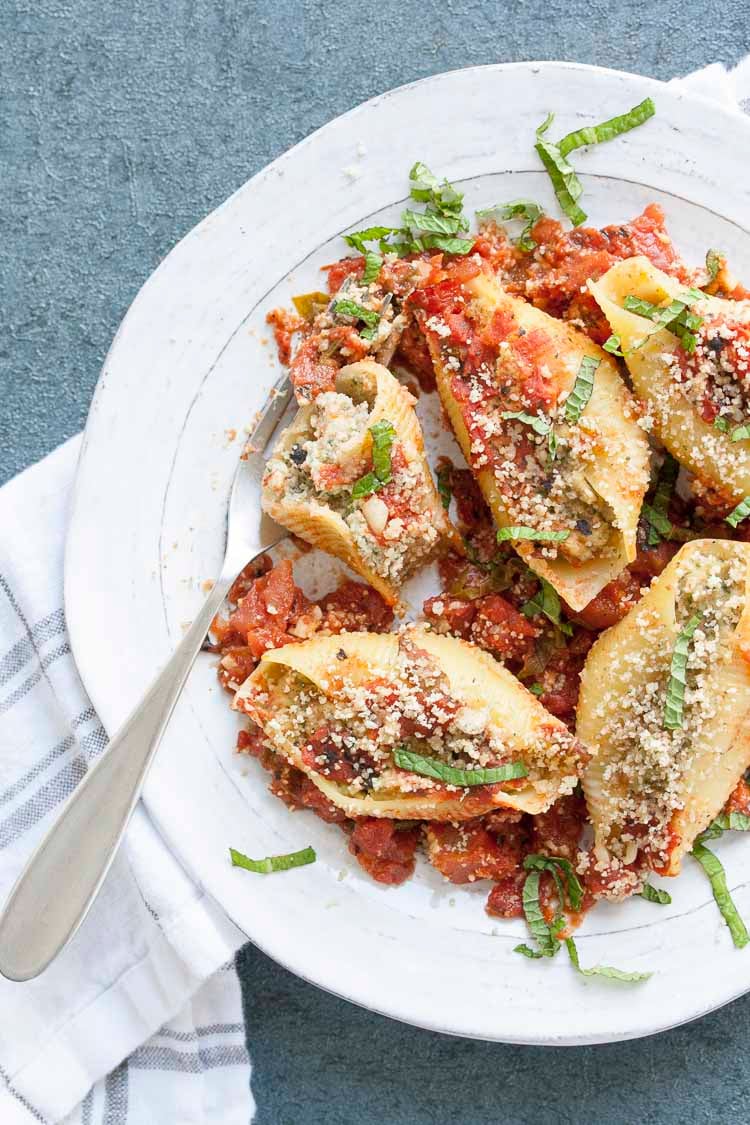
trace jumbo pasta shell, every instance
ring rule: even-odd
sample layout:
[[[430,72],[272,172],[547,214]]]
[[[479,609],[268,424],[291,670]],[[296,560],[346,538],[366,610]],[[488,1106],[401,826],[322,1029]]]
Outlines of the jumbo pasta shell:
[[[367,498],[352,500],[348,512],[334,509],[330,495],[314,488],[299,489],[291,483],[302,478],[290,459],[291,451],[315,440],[313,428],[318,402],[301,407],[291,425],[282,434],[264,473],[262,507],[273,519],[309,543],[334,556],[364,578],[390,605],[398,604],[398,588],[408,576],[449,544],[462,552],[461,540],[446,514],[434,484],[425,458],[423,437],[410,394],[383,366],[367,360],[342,368],[337,377],[337,392],[353,403],[368,405],[366,424],[337,445],[333,455],[358,468],[353,476],[363,475],[372,464],[370,428],[381,422],[389,422],[395,432],[394,446],[405,463],[400,476],[410,518],[401,521],[402,532],[394,538],[387,539],[387,525],[382,535],[367,522]]]
[[[273,750],[303,772],[336,805],[350,817],[377,816],[401,819],[465,820],[502,807],[535,814],[544,811],[561,796],[572,791],[588,754],[582,745],[507,670],[482,651],[465,642],[415,627],[402,634],[345,633],[331,637],[317,637],[264,654],[260,665],[237,693],[233,704],[260,725]],[[322,695],[321,707],[333,707],[339,698],[374,683],[392,685],[395,694],[409,691],[410,645],[428,656],[445,679],[449,696],[463,713],[481,717],[483,729],[500,738],[513,757],[525,761],[529,775],[505,788],[501,785],[455,789],[398,769],[389,762],[384,768],[385,785],[366,794],[353,792],[350,786],[329,779],[303,757],[304,738],[290,735],[284,714],[293,715],[300,694],[312,686]],[[290,681],[289,670],[297,675]]]
[[[595,838],[594,854],[601,867],[638,864],[667,875],[678,875],[683,855],[721,809],[750,762],[750,601],[750,544],[721,540],[698,540],[684,545],[636,607],[621,621],[601,635],[590,651],[582,673],[576,732],[595,752],[584,774],[583,784]],[[665,693],[675,643],[689,606],[703,607],[703,622],[717,615],[723,622],[713,649],[701,640],[704,655],[694,653],[695,668],[688,672],[688,695],[694,687],[695,699],[685,707],[681,729],[664,732]]]
[[[646,407],[654,433],[668,450],[719,498],[734,504],[750,494],[750,440],[732,442],[730,432],[721,432],[705,421],[696,405],[686,396],[672,373],[674,360],[679,351],[679,339],[665,328],[656,329],[651,320],[623,307],[626,296],[633,296],[657,305],[680,297],[686,287],[654,266],[647,258],[638,256],[618,262],[597,282],[589,282],[589,288],[607,318],[613,333],[618,336],[636,395]],[[702,317],[724,316],[750,323],[750,301],[732,301],[706,295],[691,307]]]
[[[598,362],[591,396],[577,424],[590,440],[591,450],[579,469],[586,483],[611,514],[611,532],[605,551],[584,561],[545,557],[544,544],[526,541],[513,542],[518,553],[537,574],[549,581],[574,610],[580,610],[635,557],[638,516],[648,484],[649,451],[646,436],[636,423],[632,400],[612,358],[577,329],[508,294],[495,280],[482,273],[462,286],[467,309],[478,334],[495,317],[505,317],[512,326],[512,340],[534,335],[545,338],[550,362],[545,364],[547,378],[551,370],[560,403],[570,392],[585,356]],[[442,324],[433,325],[427,316],[422,321],[436,371],[439,393],[467,462],[472,469],[499,529],[524,522],[513,513],[516,485],[500,464],[487,463],[486,450],[491,438],[479,452],[470,432],[472,419],[481,418],[482,404],[474,406],[465,397],[458,398],[454,378],[462,373]],[[494,375],[500,393],[500,360]],[[494,433],[504,434],[494,417]],[[539,492],[535,500],[544,503]]]

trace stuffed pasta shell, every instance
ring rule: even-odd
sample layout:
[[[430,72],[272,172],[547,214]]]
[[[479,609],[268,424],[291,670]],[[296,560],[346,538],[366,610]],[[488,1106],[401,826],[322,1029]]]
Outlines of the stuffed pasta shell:
[[[411,298],[435,364],[439,393],[466,458],[491,509],[501,538],[509,538],[523,559],[555,588],[575,611],[583,608],[635,556],[638,515],[648,483],[649,444],[631,409],[631,398],[612,359],[579,330],[506,293],[495,280],[482,273],[459,284],[449,280],[416,292]]]
[[[589,653],[581,678],[577,731],[594,754],[586,770],[583,785],[595,837],[593,856],[614,897],[633,892],[649,869],[664,875],[678,875],[682,856],[721,809],[750,762],[750,611],[748,600],[750,573],[750,544],[720,540],[698,540],[684,545],[629,616],[600,636]]]
[[[588,284],[620,343],[636,394],[646,408],[645,420],[661,443],[721,501],[734,505],[750,494],[750,301],[722,299],[688,288],[655,267],[646,257],[636,257],[617,263],[597,282]]]
[[[342,368],[336,375],[335,390],[325,391],[299,410],[292,424],[283,432],[263,474],[262,507],[276,521],[314,546],[339,558],[361,576],[391,604],[398,603],[398,588],[413,571],[433,557],[446,541],[461,551],[460,540],[443,508],[426,461],[421,430],[413,408],[414,398],[384,367],[371,361],[362,361]]]
[[[414,627],[401,634],[348,633],[316,638],[269,652],[235,696],[234,707],[248,714],[261,728],[266,745],[291,764],[304,772],[331,802],[350,816],[463,820],[503,807],[537,814],[574,788],[588,756],[581,743],[501,666],[486,654],[462,641]]]

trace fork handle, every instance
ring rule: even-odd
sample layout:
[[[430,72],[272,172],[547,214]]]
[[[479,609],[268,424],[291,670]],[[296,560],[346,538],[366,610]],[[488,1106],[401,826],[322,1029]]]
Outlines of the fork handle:
[[[206,634],[236,575],[221,575],[182,641],[145,695],[67,801],[60,814],[18,878],[0,918],[0,973],[11,980],[25,981],[40,974],[75,933],[88,912],[114,858],[167,723]]]

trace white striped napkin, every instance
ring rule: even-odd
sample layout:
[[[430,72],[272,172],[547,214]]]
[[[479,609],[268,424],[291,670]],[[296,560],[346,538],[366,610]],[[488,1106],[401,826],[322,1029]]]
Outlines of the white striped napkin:
[[[66,1125],[247,1125],[253,1114],[249,1062],[244,1043],[240,995],[232,957],[244,937],[200,887],[195,885],[166,848],[141,807],[129,828],[126,843],[85,926],[63,956],[37,981],[19,986],[0,980],[0,1125],[29,1125],[65,1121]],[[107,737],[80,683],[66,638],[62,596],[62,557],[67,508],[80,439],[75,438],[0,490],[0,899],[4,898],[21,866],[92,759],[104,749]],[[750,112],[750,58],[730,72],[715,64],[680,81],[702,94]]]
[[[254,1114],[239,987],[232,956],[245,938],[172,857],[141,806],[130,825],[126,843],[86,924],[68,949],[40,979],[22,985],[0,980],[0,1124],[12,1125],[65,1122],[69,1125],[185,1125],[246,1125]],[[0,490],[0,899],[4,899],[20,867],[53,820],[59,807],[108,740],[79,680],[66,635],[62,599],[63,548],[69,496],[81,441],[76,437]]]

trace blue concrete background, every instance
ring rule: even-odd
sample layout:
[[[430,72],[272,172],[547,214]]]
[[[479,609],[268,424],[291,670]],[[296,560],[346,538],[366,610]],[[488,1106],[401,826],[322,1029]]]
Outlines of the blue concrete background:
[[[262,165],[325,121],[379,91],[435,72],[471,64],[545,57],[582,61],[668,78],[713,61],[734,62],[750,49],[749,1],[661,0],[655,4],[594,0],[424,1],[228,0],[3,0],[0,14],[0,482],[81,428],[102,359],[120,319],[143,281],[177,240]],[[553,1052],[448,1039],[373,1016],[305,985],[248,946],[237,959],[244,989],[259,1125],[349,1125],[353,1122],[422,1125],[437,1123],[531,1125],[750,1121],[750,1079],[745,1057],[750,1031],[750,997],[694,1025],[642,1042]]]

